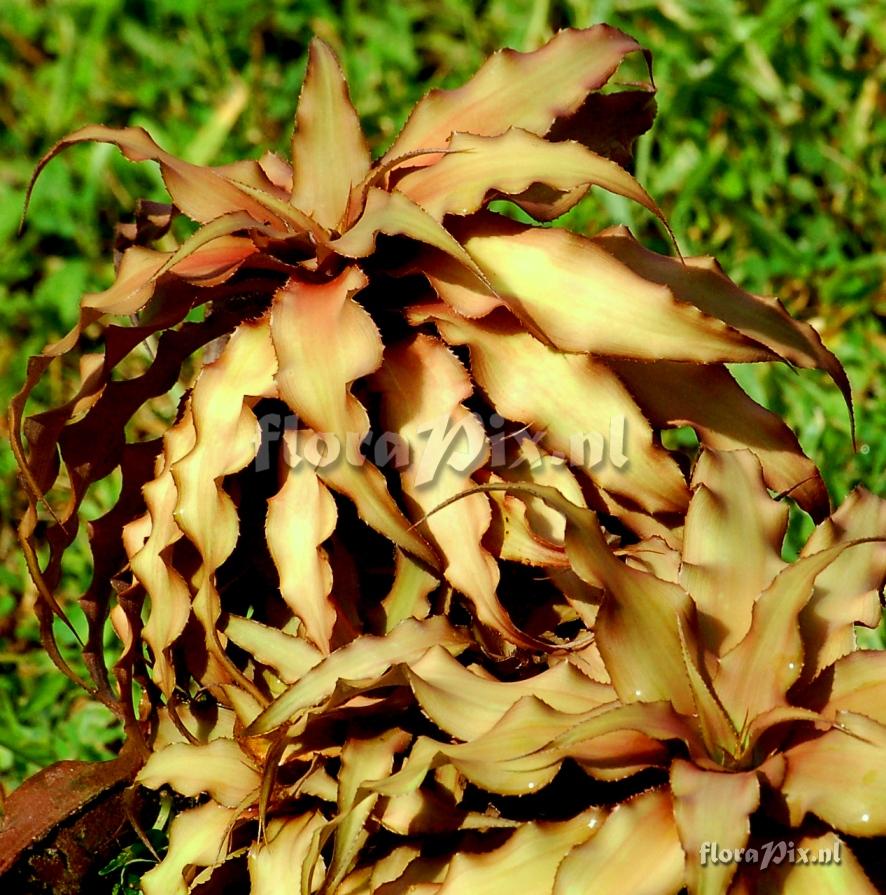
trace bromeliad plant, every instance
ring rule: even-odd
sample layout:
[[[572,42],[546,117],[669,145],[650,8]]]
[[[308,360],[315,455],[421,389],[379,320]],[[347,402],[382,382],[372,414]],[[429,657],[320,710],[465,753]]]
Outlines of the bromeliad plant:
[[[178,737],[151,757],[139,778],[150,787],[167,783],[186,795],[209,792],[212,800],[177,819],[169,857],[143,879],[146,892],[174,891],[185,863],[216,864],[245,805],[269,796],[251,738],[282,728],[275,758],[301,765],[297,783],[283,791],[303,811],[269,822],[267,844],[253,846],[249,858],[254,891],[507,893],[519,872],[522,890],[533,893],[694,893],[811,892],[831,892],[876,893],[841,834],[882,837],[886,831],[886,653],[856,650],[854,624],[877,624],[886,565],[886,502],[860,489],[815,530],[795,564],[780,558],[788,508],[769,497],[759,462],[749,451],[703,452],[695,467],[681,552],[655,539],[613,553],[595,514],[549,486],[521,483],[482,486],[471,494],[500,490],[544,501],[565,518],[565,551],[579,580],[606,593],[593,625],[599,662],[597,678],[587,675],[577,652],[568,653],[542,671],[510,682],[493,678],[487,667],[463,662],[472,645],[444,621],[403,624],[385,638],[361,637],[304,673],[290,664],[296,642],[265,649],[263,659],[280,680],[296,680],[251,722],[238,746],[235,734],[191,746]],[[511,797],[537,793],[547,787],[555,792],[531,821]],[[341,747],[329,722],[348,707],[359,733]],[[591,778],[583,785],[564,781],[563,763],[571,759]],[[416,705],[436,731],[421,735],[422,719],[394,709]],[[340,761],[337,785],[327,770],[332,752]],[[620,796],[611,781],[640,781]],[[328,868],[320,856],[328,839],[334,843]],[[240,698],[240,721],[256,712]],[[386,844],[381,855],[368,845],[373,838]]]
[[[593,512],[570,501],[552,487],[527,484],[483,486],[543,500],[566,518],[565,546],[572,568],[585,583],[607,593],[593,626],[602,663],[600,679],[553,685],[552,670],[518,683],[492,683],[438,647],[402,671],[423,711],[448,738],[420,737],[396,774],[364,783],[363,792],[396,800],[412,797],[432,770],[452,769],[479,789],[518,796],[555,783],[563,762],[570,758],[597,781],[619,780],[652,768],[667,770],[605,816],[592,809],[570,820],[539,825],[536,835],[552,837],[537,861],[533,892],[690,892],[877,892],[838,835],[881,836],[886,832],[886,697],[886,652],[855,649],[854,624],[877,624],[886,569],[886,502],[860,489],[815,530],[795,564],[781,560],[788,508],[769,498],[757,459],[748,451],[703,452],[695,467],[681,552],[654,540],[614,555]],[[409,872],[440,883],[439,891],[484,891],[507,892],[509,881],[486,889],[479,883],[504,872],[512,841],[464,868],[455,857],[450,863],[412,857]],[[252,724],[259,731],[291,717],[287,693]],[[815,869],[784,861],[787,849],[817,859],[826,847],[832,863]],[[776,869],[762,874],[760,855],[777,853]],[[727,850],[740,858],[716,858]]]
[[[767,488],[789,495],[819,521],[830,511],[822,479],[787,427],[741,391],[724,364],[778,360],[827,372],[850,399],[845,372],[810,327],[792,319],[777,302],[744,293],[708,259],[669,258],[646,250],[620,227],[591,238],[514,220],[489,208],[502,198],[536,221],[554,221],[595,185],[662,212],[622,165],[653,115],[652,86],[602,90],[636,42],[609,27],[559,33],[537,53],[497,53],[465,87],[426,95],[387,154],[372,162],[337,62],[326,44],[312,43],[289,163],[268,152],[261,160],[204,169],[170,156],[139,128],[87,127],[56,144],[37,169],[70,144],[93,140],[116,144],[130,160],[158,162],[173,204],[142,204],[135,224],[120,228],[118,277],[110,290],[83,298],[78,326],[30,364],[27,383],[11,407],[11,432],[31,503],[20,528],[47,648],[69,674],[52,636],[63,555],[77,535],[79,509],[90,486],[118,470],[123,484],[113,509],[89,525],[95,576],[81,603],[90,626],[84,653],[93,693],[122,716],[130,741],[148,757],[140,781],[209,799],[175,818],[167,857],[142,880],[147,895],[216,884],[243,863],[253,892],[494,892],[520,867],[528,893],[567,892],[635,829],[660,833],[648,891],[679,890],[685,861],[691,891],[720,891],[729,880],[699,871],[691,854],[700,824],[719,797],[757,811],[754,779],[787,796],[796,824],[808,808],[842,829],[790,767],[816,768],[815,743],[870,743],[871,733],[827,706],[826,670],[854,647],[852,621],[873,623],[878,555],[870,544],[846,547],[840,513],[821,524],[814,554],[776,577],[782,509],[764,510]],[[26,400],[52,362],[80,346],[81,386],[65,405],[24,419]],[[690,484],[684,456],[661,446],[662,429],[692,426],[704,451]],[[611,811],[608,806],[650,784],[601,785],[647,768],[671,768],[671,790],[659,786]],[[826,575],[848,561],[868,586],[846,607]],[[765,666],[774,644],[810,643],[817,658],[796,654],[791,674]],[[112,687],[102,642],[108,614],[123,644]],[[586,446],[617,430],[624,439],[619,462],[603,463]],[[760,566],[738,569],[734,546],[750,538],[760,540]],[[873,535],[874,498],[859,495],[859,536]],[[583,785],[557,783],[566,759],[589,773]],[[180,213],[199,226],[178,245],[169,229]],[[169,421],[160,437],[146,438],[158,416]],[[49,553],[37,558],[43,515]],[[752,658],[760,666],[745,678],[735,670]],[[82,354],[100,332],[104,352]],[[861,670],[840,678],[851,690]]]

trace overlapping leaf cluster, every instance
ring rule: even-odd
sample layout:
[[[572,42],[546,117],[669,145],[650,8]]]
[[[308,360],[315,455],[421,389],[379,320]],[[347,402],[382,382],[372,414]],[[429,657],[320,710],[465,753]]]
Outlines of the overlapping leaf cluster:
[[[878,798],[882,710],[859,713],[855,694],[876,679],[877,657],[854,652],[854,622],[877,623],[883,571],[881,504],[860,493],[832,518],[819,474],[784,423],[745,396],[724,364],[776,360],[827,371],[849,399],[845,373],[811,328],[791,319],[777,302],[740,291],[709,259],[672,259],[645,250],[622,228],[589,239],[496,215],[488,203],[504,197],[541,223],[558,217],[596,185],[661,211],[622,166],[652,115],[651,87],[602,90],[636,42],[610,27],[562,32],[536,54],[498,53],[462,89],[432,92],[420,102],[389,152],[372,163],[337,63],[324,43],[313,43],[289,163],[274,155],[213,169],[170,157],[141,129],[84,128],[57,144],[40,167],[70,143],[114,142],[130,160],[159,162],[173,206],[148,206],[120,234],[118,279],[106,293],[84,296],[78,327],[31,362],[27,384],[12,406],[12,427],[31,504],[21,530],[50,652],[57,585],[88,486],[120,469],[123,483],[116,507],[89,527],[96,572],[82,604],[91,625],[84,651],[95,694],[123,716],[130,736],[150,755],[140,781],[209,799],[174,820],[168,856],[143,881],[144,892],[184,892],[245,860],[253,892],[494,892],[520,873],[529,893],[568,892],[592,877],[595,891],[624,891],[626,874],[637,874],[637,891],[726,891],[735,868],[701,869],[696,841],[715,815],[724,844],[745,840],[764,791],[786,799],[784,822],[799,825],[809,810],[838,830],[883,833]],[[27,396],[51,363],[81,346],[81,387],[65,406],[23,420]],[[785,515],[765,489],[789,494],[821,523],[805,558],[784,570],[778,553]],[[864,805],[847,802],[818,773],[824,749],[870,763]],[[176,418],[160,440],[128,440],[138,414],[169,394],[181,395]],[[683,458],[660,445],[662,429],[692,426],[702,447],[691,481]],[[625,462],[599,462],[575,436],[609,434],[620,420]],[[108,612],[124,646],[112,687],[101,644]],[[378,432],[395,435],[409,462],[393,465],[378,460]],[[473,454],[431,449],[441,425]],[[200,226],[179,245],[168,245],[179,212]],[[318,437],[342,449],[335,463],[316,454]],[[45,505],[48,561],[37,558]],[[104,353],[84,353],[100,327]],[[136,708],[127,697],[135,680],[144,695]],[[840,872],[864,876],[851,861]]]

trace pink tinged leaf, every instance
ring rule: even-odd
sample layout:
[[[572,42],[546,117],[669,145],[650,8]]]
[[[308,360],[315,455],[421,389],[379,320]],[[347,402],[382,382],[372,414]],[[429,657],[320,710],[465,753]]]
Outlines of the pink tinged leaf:
[[[605,84],[626,54],[641,49],[633,39],[606,25],[598,25],[588,30],[562,30],[544,47],[532,54],[503,50],[495,53],[466,85],[453,90],[433,90],[419,102],[397,139],[382,161],[399,157],[413,150],[444,146],[452,132],[461,131],[481,135],[498,135],[511,127],[519,127],[539,135],[548,131],[554,121],[575,111],[588,94]]]
[[[349,267],[331,282],[315,283],[294,278],[277,292],[271,314],[271,330],[279,365],[277,381],[281,397],[305,424],[335,443],[340,454],[334,463],[324,464],[319,473],[327,484],[351,498],[365,521],[396,544],[435,568],[436,556],[411,526],[389,493],[382,473],[369,461],[363,462],[351,455],[369,430],[369,419],[364,407],[351,393],[351,383],[375,371],[381,364],[383,347],[379,331],[369,314],[350,297],[368,282],[357,267]]]
[[[886,580],[886,500],[859,488],[850,494],[835,513],[819,525],[810,537],[800,555],[807,556],[830,546],[862,538],[880,538],[884,540],[854,547],[840,556],[816,578],[813,596],[800,615],[806,658],[804,679],[811,679],[838,658],[855,650],[855,622],[874,628],[881,620],[880,593]]]
[[[295,235],[302,236],[308,233],[317,246],[328,246],[329,233],[316,220],[295,207],[285,199],[281,198],[274,192],[269,193],[250,184],[232,179],[231,181],[246,195],[253,199],[273,217],[272,219],[282,221],[284,229],[275,233],[271,224],[267,221],[252,229],[264,231],[270,236],[278,235],[283,238]]]
[[[602,895],[674,895],[682,889],[684,882],[684,857],[673,816],[670,795],[663,790],[650,790],[616,807],[593,838],[573,849],[558,868],[552,895],[566,895],[586,891]]]
[[[260,776],[249,757],[234,740],[216,739],[204,745],[187,743],[169,745],[157,752],[153,753],[137,777],[137,781],[148,788],[157,789],[167,784],[181,794],[191,797],[207,792],[215,802],[233,809],[254,793],[258,793]]]
[[[799,678],[803,670],[804,652],[799,616],[811,597],[816,578],[846,549],[858,549],[858,541],[836,545],[809,556],[803,557],[780,572],[754,605],[751,627],[739,643],[721,658],[714,686],[733,723],[741,728],[745,721],[785,703],[788,690]]]
[[[655,740],[683,739],[695,755],[699,750],[699,743],[690,726],[666,703],[636,703],[628,706],[607,704],[583,714],[567,713],[552,708],[535,696],[526,695],[513,704],[490,730],[467,742],[452,745],[420,737],[401,770],[385,780],[372,783],[367,788],[385,795],[396,796],[415,791],[430,770],[450,764],[474,784],[487,791],[511,795],[523,795],[543,788],[555,777],[563,760],[569,756],[579,761],[588,773],[606,779],[620,778],[664,756],[656,747]]]
[[[327,44],[316,38],[310,44],[306,75],[299,100],[294,133],[292,140],[293,179],[292,204],[310,215],[329,231],[337,228],[347,209],[351,191],[361,183],[369,169],[370,158],[357,115],[351,103],[346,82],[338,61]]]
[[[232,275],[244,260],[258,250],[251,239],[230,235],[240,230],[267,230],[254,222],[246,212],[233,212],[207,223],[189,236],[176,251],[168,255],[167,260],[154,276],[155,280],[170,270],[181,278],[196,282],[205,281],[213,284],[223,281],[226,275]]]
[[[485,853],[460,852],[454,856],[438,895],[458,895],[469,892],[473,895],[511,895],[518,879],[520,891],[526,895],[549,895],[559,866],[571,850],[592,838],[603,822],[606,813],[603,809],[594,807],[567,821],[551,822],[531,822],[520,826],[503,846]]]
[[[751,400],[722,365],[695,365],[665,361],[658,362],[651,369],[648,365],[612,360],[608,363],[625,384],[655,428],[667,428],[687,425],[695,429],[702,446],[720,451],[729,451],[746,448],[752,451],[760,462],[767,487],[778,492],[790,492],[791,498],[816,519],[823,519],[830,509],[827,491],[817,467],[803,452],[795,435],[781,418]]]
[[[233,276],[246,259],[257,252],[255,244],[249,239],[229,235],[235,231],[258,226],[245,212],[235,212],[213,221],[196,231],[174,253],[161,253],[139,246],[130,247],[123,255],[115,283],[103,292],[83,295],[82,308],[107,314],[130,315],[142,310],[153,295],[158,280],[167,272],[196,285],[218,285]]]
[[[840,726],[792,747],[785,752],[788,770],[781,790],[787,801],[792,826],[799,826],[807,813],[812,813],[836,829],[854,836],[882,836],[886,831],[886,726],[861,715],[841,711],[835,719]]]
[[[630,751],[623,753],[617,740],[613,740],[612,735],[631,733],[642,736],[644,746],[655,740],[663,745],[671,741],[683,741],[694,759],[706,759],[704,745],[695,728],[695,723],[689,718],[677,713],[669,702],[635,702],[628,704],[605,704],[586,713],[584,717],[570,719],[557,716],[557,728],[563,732],[552,731],[548,742],[536,757],[538,761],[546,754],[572,757],[581,762],[586,771],[596,777],[605,777],[601,771],[634,766],[634,757]],[[614,742],[619,747],[607,752]]]
[[[277,895],[280,891],[298,892],[301,884],[302,869],[315,833],[325,825],[325,818],[318,810],[292,817],[273,818],[267,825],[264,839],[253,844],[249,850],[247,860],[249,870],[251,895]],[[312,880],[311,891],[315,891],[322,881],[322,867],[318,866]]]
[[[210,867],[223,861],[227,853],[228,836],[237,816],[236,810],[224,807],[210,801],[195,808],[189,809],[179,814],[173,819],[169,835],[169,848],[162,862],[151,869],[141,877],[140,886],[145,895],[187,895],[190,889],[182,876],[189,866]]]
[[[446,214],[467,215],[479,209],[491,198],[506,196],[521,204],[520,196],[535,184],[542,184],[552,191],[553,197],[595,185],[637,202],[653,213],[667,226],[664,215],[652,199],[630,174],[617,164],[572,141],[553,143],[524,130],[513,128],[498,136],[484,137],[469,133],[455,133],[449,143],[450,152],[434,164],[421,167],[398,180],[396,188],[407,195],[436,219],[441,221]],[[533,211],[543,220],[553,219],[564,211],[558,203],[552,216],[544,215],[544,203],[532,202]]]
[[[383,347],[379,333],[371,317],[353,300],[352,295],[368,284],[359,268],[350,267],[333,280],[319,284],[293,278],[276,293],[271,319],[272,334],[279,365],[277,378],[281,394],[300,418],[316,430],[342,436],[351,431],[360,438],[368,431],[369,423],[365,409],[350,393],[351,383],[377,369],[381,363]]]
[[[748,451],[716,452],[705,450],[697,461],[692,478],[693,493],[685,523],[681,583],[690,594],[698,609],[699,628],[704,647],[719,656],[733,648],[749,630],[755,601],[785,565],[779,554],[787,523],[787,506],[773,502],[766,489],[756,457]]]
[[[285,167],[280,172],[287,171],[291,182],[291,168],[271,151],[266,151],[260,160],[238,160],[222,165],[213,166],[212,170],[227,179],[278,199],[288,199],[291,191],[291,185],[279,184],[269,175],[268,171],[273,169],[273,162],[268,164],[269,157],[273,157]]]
[[[515,223],[498,216],[488,215],[453,229],[506,306],[532,331],[541,334],[548,342],[562,350],[641,360],[672,360],[704,362],[773,360],[776,356],[765,346],[680,298],[667,286],[643,277],[608,250],[608,244],[556,228],[538,228]]]
[[[843,840],[835,833],[829,831],[817,836],[808,835],[792,838],[792,849],[798,860],[773,863],[764,871],[756,875],[751,867],[741,872],[747,879],[746,888],[730,890],[730,895],[806,895],[813,892],[818,895],[876,895],[880,890],[871,883],[859,861]],[[772,854],[781,855],[780,850]],[[801,854],[807,860],[800,860]]]
[[[747,844],[750,832],[750,815],[757,809],[760,799],[760,787],[756,772],[726,773],[703,770],[684,760],[676,759],[671,766],[670,787],[674,803],[673,811],[686,859],[686,882],[689,895],[719,895],[726,892],[736,870],[735,862],[715,862],[708,851],[712,847],[720,849],[743,849]]]
[[[411,460],[400,472],[404,493],[422,515],[472,485],[471,473],[488,457],[489,449],[482,423],[461,404],[472,394],[471,381],[461,364],[442,342],[422,334],[385,352],[384,364],[374,378],[374,387],[381,392],[383,421],[387,431],[397,434],[408,448]],[[480,544],[492,517],[488,497],[474,493],[426,519],[432,541],[445,560],[445,575],[449,583],[472,601],[480,622],[491,627],[513,643],[530,649],[541,644],[516,629],[496,596],[499,574],[497,562]]]
[[[269,500],[265,527],[267,544],[279,575],[281,594],[292,611],[303,623],[306,638],[324,653],[329,653],[331,637],[337,614],[329,598],[332,587],[332,573],[329,562],[321,545],[334,531],[337,519],[335,501],[314,471],[305,463],[291,470],[282,464],[283,483],[279,491]],[[289,439],[295,432],[286,432],[283,439]]]
[[[666,766],[671,755],[667,746],[639,731],[629,730],[621,730],[599,736],[583,745],[578,754],[570,756],[594,780],[611,781],[624,780],[649,768]]]
[[[185,279],[197,285],[217,285],[225,281],[234,274],[245,260],[257,252],[255,244],[250,240],[242,237],[228,236],[221,236],[216,238],[209,238],[185,258],[171,258],[170,271],[180,278]],[[237,222],[226,222],[226,227],[235,227]],[[188,252],[193,247],[188,246]]]
[[[452,628],[443,617],[434,617],[426,621],[407,619],[384,637],[365,635],[332,653],[276,699],[248,729],[247,736],[262,735],[291,722],[306,710],[321,703],[331,695],[340,679],[356,680],[377,677],[386,672],[394,663],[416,661],[432,646],[438,644],[455,653],[461,652],[468,644],[465,635]]]
[[[566,354],[549,348],[522,330],[513,318],[495,315],[484,321],[469,321],[441,306],[431,306],[414,311],[412,320],[417,321],[425,314],[434,320],[445,340],[451,344],[467,344],[471,352],[471,369],[475,379],[503,418],[528,424],[535,431],[544,433],[540,443],[549,451],[568,458],[573,468],[583,469],[594,483],[625,495],[650,512],[680,511],[688,503],[688,490],[677,464],[654,442],[652,430],[623,385],[603,362],[585,356]],[[621,455],[631,458],[629,463],[615,464]],[[603,455],[608,446],[610,457]]]
[[[647,250],[624,228],[613,228],[595,237],[595,242],[646,280],[668,286],[680,301],[691,303],[706,314],[718,318],[756,343],[767,346],[773,353],[800,367],[819,369],[826,371],[840,389],[851,412],[852,407],[849,381],[839,360],[825,348],[818,333],[808,324],[792,319],[777,299],[763,298],[744,291],[726,277],[715,260],[709,257],[691,258],[682,262]]]
[[[265,175],[271,183],[287,195],[291,194],[293,178],[293,173],[291,165],[274,152],[269,150],[260,158],[258,163]]]
[[[142,127],[111,128],[99,125],[92,125],[80,129],[57,142],[38,164],[28,189],[28,199],[34,182],[48,162],[68,146],[82,142],[101,142],[115,144],[132,162],[155,161],[159,163],[167,189],[175,205],[191,218],[203,224],[232,212],[245,211],[258,223],[266,222],[285,232],[286,228],[283,220],[269,212],[267,208],[224,176],[209,168],[187,163],[162,150]]]
[[[140,310],[150,299],[154,291],[157,274],[167,260],[168,255],[140,246],[132,246],[123,253],[114,283],[108,289],[98,293],[86,294],[83,298],[83,306],[101,314],[131,315]]]

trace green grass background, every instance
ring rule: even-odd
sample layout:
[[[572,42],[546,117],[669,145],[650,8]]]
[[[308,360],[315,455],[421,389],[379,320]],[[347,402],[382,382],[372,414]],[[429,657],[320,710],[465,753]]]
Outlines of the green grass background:
[[[343,59],[355,101],[375,151],[390,142],[411,106],[431,85],[460,83],[497,46],[534,49],[559,28],[607,21],[628,31],[653,51],[660,112],[654,130],[639,142],[635,173],[667,212],[684,253],[714,253],[734,279],[751,290],[779,295],[794,314],[815,324],[846,366],[855,391],[859,452],[852,451],[847,414],[836,389],[816,373],[756,368],[738,370],[746,389],[793,424],[806,451],[821,465],[835,502],[859,482],[880,493],[886,490],[886,403],[883,399],[886,340],[882,317],[886,305],[886,4],[880,0],[661,0],[489,0],[430,0],[335,2],[324,0],[4,0],[0,14],[0,398],[6,403],[22,382],[26,358],[73,325],[80,293],[106,287],[112,279],[110,240],[114,223],[130,214],[137,196],[164,197],[159,174],[152,165],[130,165],[110,146],[77,147],[53,162],[39,182],[24,233],[16,234],[27,179],[38,158],[58,137],[85,124],[144,125],[165,148],[195,163],[218,163],[287,148],[308,39],[315,33],[329,41]],[[39,648],[30,609],[34,597],[12,531],[22,507],[10,452],[4,443],[0,453],[0,778],[8,789],[40,766],[62,758],[108,756],[120,737],[107,712],[67,685]],[[666,249],[655,222],[613,196],[587,202],[570,215],[570,226],[592,230],[614,222],[628,223],[647,244]],[[88,579],[88,560],[80,551],[69,562],[64,596],[74,598]],[[792,521],[789,553],[802,543],[810,522],[798,513]],[[37,398],[58,399],[64,384],[51,380]]]

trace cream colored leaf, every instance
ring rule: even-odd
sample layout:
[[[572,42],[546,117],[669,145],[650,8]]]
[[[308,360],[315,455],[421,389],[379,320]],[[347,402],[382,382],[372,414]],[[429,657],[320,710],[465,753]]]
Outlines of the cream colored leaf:
[[[658,790],[650,790],[615,808],[592,839],[574,848],[558,868],[552,895],[574,895],[585,890],[600,895],[675,895],[682,889],[684,880],[684,856],[677,833],[669,793]]]
[[[143,895],[187,895],[189,888],[184,881],[183,872],[190,866],[210,867],[222,861],[227,853],[226,843],[229,832],[236,818],[236,811],[218,805],[213,802],[182,812],[173,819],[169,835],[169,848],[163,860],[141,877],[140,884]]]
[[[254,792],[257,796],[260,778],[249,757],[234,740],[216,739],[204,744],[172,744],[152,754],[138,775],[137,782],[154,790],[167,784],[184,796],[196,796],[206,792],[217,802],[230,808],[236,807]]]

